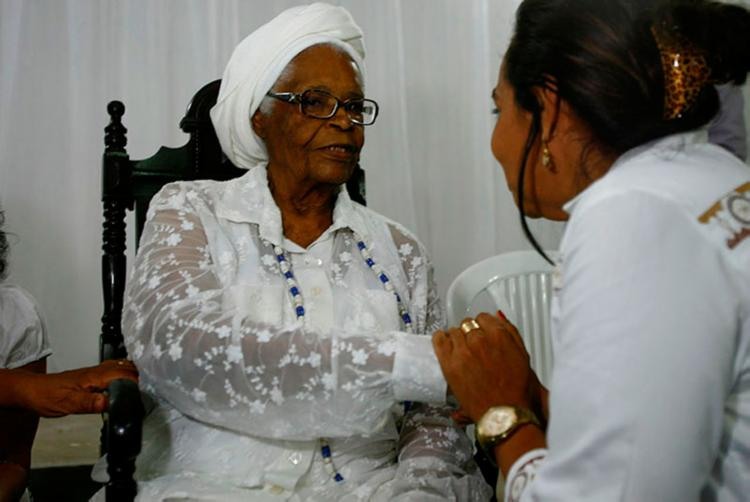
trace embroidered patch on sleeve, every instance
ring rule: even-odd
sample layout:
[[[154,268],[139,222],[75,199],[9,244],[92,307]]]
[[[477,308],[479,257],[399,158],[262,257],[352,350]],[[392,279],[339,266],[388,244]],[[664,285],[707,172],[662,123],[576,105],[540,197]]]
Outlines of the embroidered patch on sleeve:
[[[740,186],[724,196],[699,217],[699,223],[717,225],[726,233],[726,244],[729,249],[733,249],[750,236],[750,181]]]

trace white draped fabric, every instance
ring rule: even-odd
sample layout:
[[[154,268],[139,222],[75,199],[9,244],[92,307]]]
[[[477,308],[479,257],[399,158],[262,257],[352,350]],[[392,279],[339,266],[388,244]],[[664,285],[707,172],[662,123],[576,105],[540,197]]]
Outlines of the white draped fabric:
[[[32,292],[47,317],[53,354],[50,366],[54,370],[94,363],[97,358],[97,339],[102,306],[99,263],[101,237],[100,170],[107,101],[120,98],[126,105],[124,121],[129,130],[128,150],[132,158],[149,157],[160,145],[179,146],[187,139],[176,127],[192,94],[206,82],[220,77],[234,46],[246,35],[288,7],[306,2],[302,0],[163,0],[159,1],[45,0],[0,0],[0,203],[7,212],[6,228],[12,232],[11,280]],[[520,231],[516,211],[501,172],[488,147],[493,122],[490,94],[519,0],[348,0],[331,2],[346,7],[364,31],[367,50],[368,95],[381,103],[381,114],[376,125],[368,129],[362,163],[367,175],[368,205],[414,231],[433,256],[440,291],[444,292],[453,278],[468,265],[495,253],[528,247]],[[536,231],[545,246],[556,247],[560,227],[543,223]]]

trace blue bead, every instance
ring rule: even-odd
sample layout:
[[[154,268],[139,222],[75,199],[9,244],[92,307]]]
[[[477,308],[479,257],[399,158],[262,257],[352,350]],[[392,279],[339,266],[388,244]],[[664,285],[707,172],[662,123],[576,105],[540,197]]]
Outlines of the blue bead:
[[[331,455],[330,447],[328,446],[322,446],[321,450],[322,454],[323,457],[326,458],[330,457]]]
[[[277,255],[277,260],[280,262],[285,261],[285,257],[282,255]]]
[[[289,279],[293,278],[293,273],[290,271],[288,271],[284,273],[284,277]]]
[[[398,303],[402,303],[400,302],[402,301],[400,296],[396,292],[395,296]]]
[[[290,291],[293,296],[295,296],[299,295],[299,291],[297,287],[294,287],[290,288]]]
[[[382,283],[387,283],[389,281],[388,277],[384,274],[380,274],[380,276],[379,277]]]
[[[402,316],[402,318],[406,324],[410,324],[412,322],[409,314],[407,313]]]
[[[342,475],[337,472],[334,477],[334,479],[336,482],[340,482],[344,481],[344,479]]]
[[[358,248],[361,250],[365,249],[366,247],[365,243],[363,241],[359,241],[357,244]]]
[[[302,306],[298,306],[295,310],[297,317],[302,316],[305,314],[304,307]]]
[[[371,267],[376,263],[370,258],[369,257],[366,261],[366,264],[370,267]]]

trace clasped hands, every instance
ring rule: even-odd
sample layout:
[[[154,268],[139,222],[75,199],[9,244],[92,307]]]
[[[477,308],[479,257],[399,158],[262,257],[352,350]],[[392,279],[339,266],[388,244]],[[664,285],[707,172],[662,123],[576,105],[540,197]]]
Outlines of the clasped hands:
[[[545,426],[548,416],[548,391],[540,382],[530,366],[530,360],[522,339],[515,326],[506,319],[501,311],[497,316],[483,313],[473,319],[465,319],[461,326],[435,332],[432,339],[434,349],[451,392],[461,404],[453,418],[462,423],[477,422],[490,407],[502,405],[512,405],[530,409]]]

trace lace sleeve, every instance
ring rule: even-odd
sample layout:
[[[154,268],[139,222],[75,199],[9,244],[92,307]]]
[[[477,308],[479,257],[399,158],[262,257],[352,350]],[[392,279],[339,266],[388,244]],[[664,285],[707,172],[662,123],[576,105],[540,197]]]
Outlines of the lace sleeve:
[[[451,409],[446,406],[437,406],[415,403],[404,418],[400,435],[398,464],[396,476],[377,493],[385,500],[427,500],[429,494],[440,493],[452,500],[490,500],[493,490],[484,480],[473,459],[471,443],[464,430],[458,427],[450,416]]]
[[[413,403],[403,418],[400,431],[398,471],[394,479],[382,487],[378,493],[378,500],[403,500],[428,499],[431,493],[451,494],[453,500],[489,500],[493,490],[484,480],[473,459],[473,447],[464,430],[458,426],[451,417],[452,408],[446,405],[432,405],[421,403]],[[399,252],[410,286],[416,291],[422,290],[425,295],[415,294],[411,296],[425,299],[423,310],[419,331],[429,336],[438,329],[444,329],[444,313],[435,282],[431,262],[424,247],[415,240],[410,243],[408,235],[394,232],[394,240],[399,246]]]
[[[222,304],[223,289],[214,260],[210,253],[204,224],[191,203],[184,197],[175,202],[176,194],[163,191],[153,202],[134,267],[127,289],[123,320],[123,330],[128,351],[138,366],[146,389],[155,392],[185,414],[199,420],[258,436],[289,439],[308,439],[320,437],[340,437],[370,433],[383,423],[395,400],[392,376],[394,360],[401,341],[419,337],[396,332],[368,336],[337,331],[323,334],[308,331],[300,326],[282,330],[273,326],[256,323]]]

